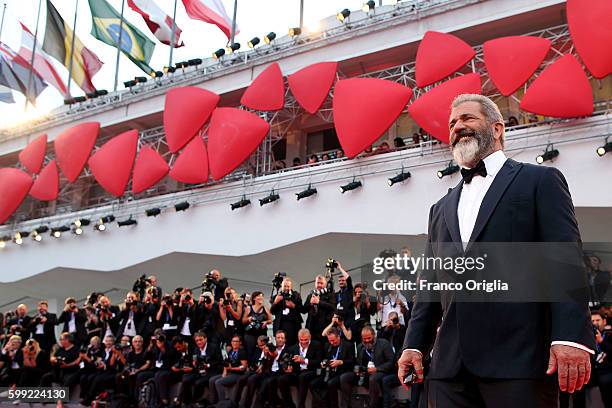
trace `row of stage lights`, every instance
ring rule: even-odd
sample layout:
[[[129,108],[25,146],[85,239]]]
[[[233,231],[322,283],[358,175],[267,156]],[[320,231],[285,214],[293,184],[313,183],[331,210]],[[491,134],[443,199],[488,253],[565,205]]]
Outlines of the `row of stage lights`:
[[[11,236],[0,237],[0,249],[5,247],[8,242],[12,241],[18,245],[22,245],[25,238],[30,236],[34,242],[41,242],[44,234],[49,232],[53,238],[60,238],[63,233],[70,232],[77,236],[83,235],[85,227],[91,224],[91,219],[82,218],[75,220],[72,224],[51,228],[43,225],[31,231],[20,231]],[[559,156],[559,151],[550,143],[543,153],[536,157],[536,163],[541,164],[547,161],[551,161]],[[115,215],[108,215],[98,219],[92,228],[96,231],[104,232],[109,224],[115,221]],[[387,183],[391,187],[407,180],[411,177],[411,173],[402,169],[398,174],[387,179]],[[454,174],[460,171],[460,167],[451,160],[446,168],[437,171],[437,175],[440,179]],[[295,194],[297,202],[317,194],[317,189],[310,184],[306,189]],[[339,187],[341,194],[363,187],[362,182],[355,179]],[[272,203],[280,199],[280,195],[273,189],[269,195],[258,200],[261,206]],[[230,204],[231,211],[251,205],[251,200],[244,195],[240,200]],[[601,157],[612,150],[612,142],[606,138],[604,145],[597,148],[596,153]],[[174,205],[175,212],[186,211],[192,205],[185,200]],[[145,210],[146,217],[155,217],[161,214],[163,208],[157,207]],[[118,227],[137,225],[137,221],[131,216],[127,219],[117,222]]]

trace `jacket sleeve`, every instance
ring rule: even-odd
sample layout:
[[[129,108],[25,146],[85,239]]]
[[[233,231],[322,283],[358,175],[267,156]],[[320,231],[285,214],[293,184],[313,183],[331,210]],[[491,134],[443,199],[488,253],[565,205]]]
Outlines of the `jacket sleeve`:
[[[394,355],[390,343],[383,339],[379,339],[381,351],[383,356],[383,364],[376,367],[378,371],[386,373],[391,373],[394,368]]]

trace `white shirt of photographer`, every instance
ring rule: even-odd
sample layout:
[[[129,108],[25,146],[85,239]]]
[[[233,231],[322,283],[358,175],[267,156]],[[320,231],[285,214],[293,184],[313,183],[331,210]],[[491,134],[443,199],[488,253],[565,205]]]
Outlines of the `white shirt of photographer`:
[[[472,234],[476,221],[483,199],[493,182],[496,176],[505,163],[507,158],[503,151],[499,150],[482,159],[488,174],[484,177],[477,175],[473,177],[470,183],[463,183],[457,211],[460,233],[464,250],[468,243]],[[564,341],[553,341],[550,345],[566,345],[582,349],[594,355],[594,351],[583,345],[577,343]]]

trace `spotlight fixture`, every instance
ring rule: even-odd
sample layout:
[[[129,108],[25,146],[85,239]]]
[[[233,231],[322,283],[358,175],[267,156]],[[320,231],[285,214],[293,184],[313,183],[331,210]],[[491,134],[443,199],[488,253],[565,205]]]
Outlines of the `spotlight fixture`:
[[[370,0],[363,4],[362,9],[363,12],[367,13],[375,9],[375,2],[374,0]]]
[[[100,231],[105,231],[107,227],[106,228],[106,224],[114,221],[115,219],[116,218],[112,215],[108,215],[110,216],[106,216],[99,219],[94,227],[95,230]]]
[[[437,173],[438,178],[442,179],[443,177],[451,175],[459,171],[460,167],[451,161],[445,169],[441,170],[440,169]]]
[[[159,208],[152,208],[145,210],[145,212],[146,216],[150,217],[154,217],[158,216],[161,212],[161,209]]]
[[[128,80],[130,81],[125,81],[124,84],[125,88],[131,88],[133,87],[138,83],[134,80]]]
[[[22,245],[23,243],[23,238],[24,238],[30,235],[29,234],[28,232],[16,232],[13,239],[16,245]]]
[[[117,223],[119,227],[137,225],[137,220],[135,220],[131,218],[128,219],[123,221],[120,221]]]
[[[343,194],[348,191],[354,190],[358,188],[362,187],[362,185],[361,181],[358,181],[354,180],[349,183],[345,185],[340,186],[340,190]]]
[[[147,77],[142,76],[138,76],[133,79],[138,83],[146,83],[147,81]]]
[[[190,203],[186,201],[184,202],[182,202],[175,204],[175,211],[180,212],[178,211],[183,211],[187,210],[190,206]]]
[[[546,148],[545,152],[543,154],[539,155],[536,157],[536,161],[538,164],[542,164],[546,161],[551,161],[559,155],[559,151],[556,149],[554,149],[552,144],[549,144]]]
[[[259,199],[260,205],[261,206],[271,203],[275,201],[279,200],[280,196],[272,190],[272,192],[267,196],[262,199]]]
[[[51,235],[55,238],[60,238],[62,233],[65,232],[70,231],[70,228],[67,226],[59,226],[61,227],[52,228],[51,231]]]
[[[203,62],[201,58],[195,58],[187,61],[189,67],[190,66],[197,66],[201,64]]]
[[[231,54],[235,52],[239,49],[240,49],[241,45],[241,44],[236,42],[232,44],[228,44],[227,48],[227,52],[228,52]]]
[[[90,225],[91,221],[92,220],[83,218],[81,219],[77,219],[73,224],[77,227],[86,226]]]
[[[260,43],[260,39],[258,37],[254,37],[254,38],[250,40],[247,44],[249,48],[253,48],[259,44]]]
[[[341,22],[343,22],[350,16],[351,12],[350,10],[345,8],[345,9],[336,14],[337,19]]]
[[[32,239],[37,242],[41,242],[43,238],[42,235],[42,234],[47,232],[49,231],[49,227],[45,226],[41,226],[33,231],[32,234]]]
[[[95,92],[97,97],[98,96],[104,96],[108,94],[108,91],[104,89],[100,90],[96,90]]]
[[[163,77],[163,74],[165,74],[161,71],[151,71],[150,76],[153,78],[159,78]]]
[[[312,187],[310,184],[306,189],[300,192],[296,193],[296,197],[297,201],[301,200],[301,199],[309,197],[315,194],[317,194],[317,189]]]
[[[612,151],[612,142],[610,142],[609,143],[608,138],[605,139],[605,144],[602,146],[597,148],[596,152],[599,157],[601,157],[605,155],[607,153],[611,151]]]
[[[219,49],[213,53],[213,58],[215,59],[219,59],[223,56],[225,55],[225,49],[221,48]]]
[[[171,66],[164,66],[163,70],[166,74],[170,73],[174,73],[176,70],[176,68]]]
[[[90,92],[86,93],[86,97],[89,99],[92,99],[97,97],[98,96],[95,91],[94,92]]]
[[[74,100],[74,98],[68,98],[64,99],[64,104],[67,105],[71,105],[75,103]]]
[[[83,230],[81,226],[77,226],[75,225],[72,229],[72,233],[76,235],[81,235],[83,234]]]
[[[395,184],[400,183],[410,178],[411,177],[411,173],[407,171],[404,172],[402,168],[402,170],[400,173],[395,176],[388,179],[388,182],[389,186],[393,186]]]
[[[84,102],[88,99],[84,96],[76,96],[78,97],[74,97],[74,102],[77,103]]]
[[[264,36],[264,41],[266,44],[270,44],[276,38],[276,34],[275,32],[271,32]]]
[[[246,199],[246,196],[242,196],[244,197],[239,201],[231,204],[231,209],[232,211],[240,208],[245,207],[251,204],[251,201],[248,199]]]
[[[6,246],[6,242],[8,242],[12,239],[11,238],[10,236],[2,236],[4,237],[0,237],[0,249],[5,248]]]
[[[183,69],[187,67],[188,66],[188,62],[186,61],[182,61],[175,64],[175,68],[179,68]]]
[[[288,32],[289,36],[294,37],[300,35],[302,31],[301,28],[297,27],[292,27],[294,28],[290,28]]]

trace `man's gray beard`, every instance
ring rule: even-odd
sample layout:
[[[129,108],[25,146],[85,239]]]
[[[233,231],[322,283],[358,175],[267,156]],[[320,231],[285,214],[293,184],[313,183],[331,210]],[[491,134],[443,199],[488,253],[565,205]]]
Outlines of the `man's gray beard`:
[[[462,139],[451,148],[455,161],[461,166],[467,168],[472,168],[489,153],[492,147],[494,138],[492,131],[485,129],[474,131],[474,136],[466,139]]]

